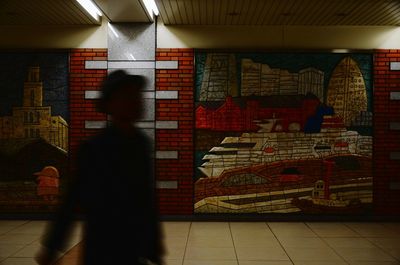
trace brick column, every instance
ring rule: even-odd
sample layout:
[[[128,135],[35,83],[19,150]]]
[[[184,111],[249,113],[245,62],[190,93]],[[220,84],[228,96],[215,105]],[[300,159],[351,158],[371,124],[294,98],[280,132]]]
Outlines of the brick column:
[[[375,213],[379,215],[394,215],[400,213],[400,114],[400,50],[376,50],[374,57],[374,94],[373,98],[374,106],[374,151],[373,155],[374,167],[374,203]]]
[[[106,115],[96,111],[95,101],[91,100],[89,91],[99,90],[102,80],[107,76],[107,70],[99,69],[85,69],[85,60],[96,61],[107,60],[107,49],[72,49],[70,53],[69,92],[69,112],[70,116],[69,143],[70,156],[73,160],[80,142],[88,137],[97,133],[97,131],[90,128],[90,121],[106,121]]]
[[[194,54],[193,49],[157,49],[156,58],[157,61],[178,61],[178,69],[160,69],[156,70],[156,92],[158,95],[156,103],[156,118],[157,122],[170,121],[178,121],[178,128],[173,130],[160,129],[156,129],[156,148],[157,152],[156,161],[156,178],[159,184],[165,183],[169,184],[164,187],[160,184],[157,191],[159,198],[160,213],[164,215],[188,215],[193,214],[193,150],[194,146],[193,142],[194,124],[194,90],[193,86],[194,62]],[[177,98],[173,99],[167,98],[162,98],[162,95],[167,94],[177,92]]]

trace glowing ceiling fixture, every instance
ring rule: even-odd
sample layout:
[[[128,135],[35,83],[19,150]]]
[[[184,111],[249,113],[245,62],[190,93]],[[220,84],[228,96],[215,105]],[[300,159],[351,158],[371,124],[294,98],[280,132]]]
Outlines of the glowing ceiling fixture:
[[[151,17],[153,20],[154,16],[159,16],[159,11],[156,4],[154,0],[142,0],[146,8],[148,13]]]
[[[90,0],[75,0],[95,19],[95,20],[99,21],[102,14],[101,12],[94,3]]]

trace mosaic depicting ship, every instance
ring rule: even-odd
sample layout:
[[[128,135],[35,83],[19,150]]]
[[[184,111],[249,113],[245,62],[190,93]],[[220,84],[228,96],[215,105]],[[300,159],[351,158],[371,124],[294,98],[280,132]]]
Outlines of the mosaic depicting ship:
[[[203,158],[203,163],[198,169],[205,175],[195,183],[195,212],[218,212],[222,213],[237,212],[269,213],[312,212],[319,207],[323,212],[344,213],[366,206],[372,202],[372,172],[371,167],[372,137],[360,135],[357,131],[347,130],[341,117],[333,115],[324,115],[320,133],[306,133],[295,128],[291,131],[287,132],[282,131],[279,125],[278,119],[273,118],[256,122],[260,128],[257,132],[247,132],[238,137],[225,137],[219,146],[212,147]],[[322,185],[324,192],[318,190]]]

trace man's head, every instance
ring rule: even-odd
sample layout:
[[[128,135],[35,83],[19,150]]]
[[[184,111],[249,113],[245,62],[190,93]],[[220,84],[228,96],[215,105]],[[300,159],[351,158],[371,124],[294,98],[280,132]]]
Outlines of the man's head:
[[[102,84],[102,96],[99,103],[99,110],[110,115],[114,118],[133,121],[141,117],[143,104],[141,93],[146,83],[146,79],[142,76],[138,75],[128,75],[124,70],[118,70],[109,74]]]

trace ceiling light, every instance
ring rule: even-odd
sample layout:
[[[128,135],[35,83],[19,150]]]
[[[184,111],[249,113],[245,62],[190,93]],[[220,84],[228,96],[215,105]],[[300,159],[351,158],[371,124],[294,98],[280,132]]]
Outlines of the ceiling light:
[[[101,12],[94,3],[90,0],[75,0],[96,20],[97,21],[99,21],[102,14]]]
[[[152,20],[154,17],[159,15],[159,11],[156,4],[154,0],[142,0],[142,1],[146,8],[148,13],[151,17]]]

